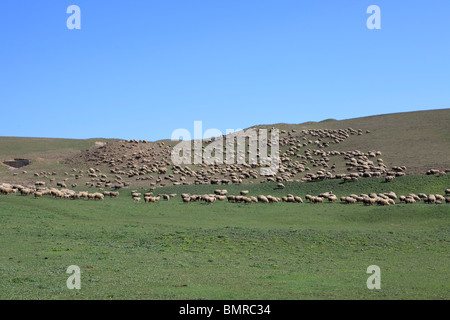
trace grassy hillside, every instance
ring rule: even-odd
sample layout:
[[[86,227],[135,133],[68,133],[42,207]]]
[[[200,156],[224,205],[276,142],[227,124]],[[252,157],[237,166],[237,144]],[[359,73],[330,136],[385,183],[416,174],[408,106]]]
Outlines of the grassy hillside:
[[[31,164],[23,170],[55,170],[64,171],[68,169],[59,164],[65,158],[86,149],[91,148],[96,146],[96,142],[109,142],[116,141],[116,139],[88,139],[84,140],[80,139],[66,139],[44,138],[10,137],[0,137],[0,173],[4,173],[8,171],[6,166],[2,165],[4,161],[16,158],[31,159]]]
[[[242,204],[219,201],[209,204],[199,202],[186,204],[180,198],[181,193],[202,194],[211,193],[216,189],[227,189],[230,195],[247,189],[250,196],[262,194],[275,196],[317,194],[331,191],[339,197],[353,194],[395,192],[399,196],[411,193],[442,194],[450,185],[450,174],[422,175],[429,168],[450,169],[450,148],[449,121],[450,109],[386,115],[339,121],[330,119],[317,123],[277,124],[289,140],[289,134],[298,134],[296,145],[307,141],[290,156],[295,160],[302,161],[307,169],[302,174],[322,169],[349,172],[357,170],[346,165],[344,157],[330,156],[330,167],[314,162],[318,156],[304,157],[307,149],[382,151],[381,155],[369,158],[376,164],[381,156],[387,166],[407,166],[407,174],[387,183],[384,177],[361,178],[353,183],[334,178],[313,182],[283,181],[284,189],[277,188],[277,182],[261,183],[261,177],[244,179],[242,184],[219,185],[203,184],[158,186],[186,174],[168,164],[169,144],[130,142],[100,139],[80,140],[0,137],[0,157],[2,161],[16,157],[31,159],[32,165],[16,170],[0,165],[0,182],[31,184],[38,180],[45,181],[47,187],[56,187],[57,181],[66,181],[68,188],[93,192],[105,187],[109,180],[117,179],[131,182],[130,188],[121,188],[119,198],[107,198],[103,201],[54,199],[48,196],[38,199],[17,194],[0,196],[0,299],[444,299],[449,300],[450,232],[449,204],[399,203],[390,206],[332,203],[313,204],[307,203]],[[345,129],[350,127],[356,130],[338,144],[327,138],[328,146],[314,144],[315,132],[307,136],[300,136],[302,129]],[[147,192],[154,185],[154,194],[177,193],[176,198],[151,204],[132,202],[131,189]],[[68,290],[66,268],[72,265],[81,266],[82,290]],[[381,267],[381,290],[370,290],[366,288],[367,268],[370,264]],[[202,167],[208,176],[215,177],[222,168]],[[154,169],[132,175],[129,170],[140,170],[142,164]],[[165,173],[151,166],[155,161],[169,168]],[[86,169],[92,166],[96,168],[92,180]],[[94,180],[101,184],[97,188],[85,185]],[[110,142],[104,147],[95,146],[97,141]],[[292,145],[284,145],[281,152],[285,154]]]
[[[387,166],[407,166],[410,173],[423,173],[427,170],[433,168],[442,170],[450,168],[450,109],[435,110],[388,114],[339,121],[330,119],[320,122],[310,122],[302,124],[284,124],[257,126],[256,127],[270,128],[274,126],[281,129],[288,130],[295,129],[299,130],[306,129],[335,129],[348,128],[369,130],[370,134],[352,137],[331,148],[341,151],[348,150],[379,150],[383,153],[382,157]]]
[[[224,202],[183,204],[179,197],[154,204],[133,203],[128,190],[123,189],[119,198],[102,201],[77,201],[15,196],[0,196],[0,262],[0,299],[449,299],[449,248],[450,220],[448,205],[402,204],[387,207],[325,203],[317,205],[288,203],[247,205]],[[433,192],[450,184],[449,177],[409,176],[398,178],[392,186],[369,178],[362,184],[348,184],[342,192],[394,191],[399,194],[411,191]],[[273,184],[247,186],[251,193],[283,194],[289,191],[301,195],[326,191],[338,186],[320,183],[292,184],[282,191],[273,191]],[[82,290],[67,290],[65,269],[71,265],[81,266]],[[377,264],[381,269],[381,290],[368,290],[366,268]],[[194,193],[202,191],[211,192],[212,186],[183,186],[183,191]],[[237,186],[230,186],[230,192],[238,192]],[[174,191],[168,187],[157,191]]]
[[[41,138],[11,137],[0,137],[0,160],[4,160],[17,157],[18,158],[22,157],[24,158],[31,157],[36,154],[47,154],[53,156],[62,156],[66,152],[83,150],[94,146],[97,141],[101,142],[114,141],[109,139],[89,139],[85,140],[69,139]]]
[[[326,150],[348,151],[353,150],[360,150],[364,152],[371,150],[381,151],[384,162],[388,167],[397,166],[406,166],[408,174],[418,173],[423,174],[429,169],[436,169],[443,170],[450,169],[450,136],[449,132],[450,114],[450,109],[390,114],[345,120],[340,121],[329,119],[319,122],[309,122],[301,124],[283,124],[255,126],[261,128],[270,128],[275,126],[281,130],[289,131],[293,129],[300,131],[304,129],[341,129],[352,128],[356,130],[361,129],[364,134],[358,135],[352,135],[338,144],[331,144]],[[0,162],[16,157],[31,159],[32,163],[27,170],[56,170],[60,173],[66,172],[75,167],[85,169],[95,164],[86,161],[96,154],[96,150],[86,153],[82,158],[77,158],[80,151],[94,147],[96,142],[110,142],[113,152],[119,159],[127,151],[131,157],[133,152],[141,152],[143,146],[125,151],[118,140],[100,139],[77,140],[71,139],[24,138],[12,137],[0,137]],[[8,175],[6,166],[0,166],[0,180],[20,183],[32,182],[33,178],[26,176],[12,177],[12,173]],[[332,160],[340,170],[345,169],[345,160],[334,157]],[[147,150],[163,141],[167,145],[174,145],[167,140],[147,144]],[[166,160],[168,156],[156,156],[150,161],[157,161]],[[312,149],[317,149],[317,145],[311,144],[305,148]],[[285,152],[289,147],[281,147],[281,152]],[[191,166],[195,171],[199,166]],[[68,158],[74,161],[65,162]],[[314,141],[315,137],[307,137]]]

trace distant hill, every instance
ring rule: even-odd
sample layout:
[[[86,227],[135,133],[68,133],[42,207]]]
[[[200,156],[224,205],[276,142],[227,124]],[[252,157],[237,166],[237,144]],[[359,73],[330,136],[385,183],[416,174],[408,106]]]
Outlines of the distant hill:
[[[72,150],[77,151],[89,148],[95,145],[96,142],[111,142],[118,139],[105,139],[101,138],[97,139],[94,138],[90,139],[70,139],[48,138],[9,137],[0,137],[0,160],[17,157],[26,157],[33,154],[53,152],[60,153]]]
[[[384,162],[389,165],[404,165],[408,167],[410,173],[422,173],[431,168],[446,169],[450,167],[450,109],[433,110],[387,114],[337,121],[332,119],[319,122],[309,122],[301,124],[282,124],[275,127],[286,130],[297,129],[332,129],[349,128],[369,130],[370,134],[358,136],[357,139],[348,139],[336,146],[336,150],[370,150],[374,149],[382,151]],[[269,128],[273,125],[255,126],[256,127]]]
[[[388,114],[344,120],[327,119],[320,122],[309,122],[298,124],[288,124],[258,125],[251,128],[278,128],[281,133],[281,144],[280,153],[283,160],[280,173],[275,177],[277,181],[310,181],[318,177],[327,179],[346,174],[359,174],[377,172],[387,175],[393,167],[406,167],[405,174],[423,174],[431,168],[444,172],[450,168],[450,109]],[[32,163],[24,169],[27,173],[0,165],[0,182],[11,182],[30,183],[43,176],[51,180],[50,173],[55,176],[52,181],[63,178],[71,183],[82,184],[91,184],[98,187],[108,187],[121,181],[127,185],[148,186],[161,186],[174,184],[199,183],[215,183],[222,180],[232,180],[239,183],[257,183],[265,181],[266,177],[258,174],[259,169],[246,166],[208,166],[188,165],[189,169],[173,167],[170,158],[170,150],[175,143],[168,140],[149,142],[112,139],[90,139],[86,140],[34,138],[0,137],[0,162],[17,158],[29,159]],[[103,178],[101,182],[82,174],[75,174],[92,167],[96,168],[99,172],[118,175],[120,179]]]

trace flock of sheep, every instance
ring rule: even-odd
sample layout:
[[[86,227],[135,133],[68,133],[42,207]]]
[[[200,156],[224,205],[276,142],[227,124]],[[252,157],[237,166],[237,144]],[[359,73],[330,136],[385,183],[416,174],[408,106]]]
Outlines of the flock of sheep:
[[[397,177],[406,175],[406,166],[387,166],[381,158],[381,151],[373,150],[366,152],[358,150],[344,151],[330,150],[332,145],[339,144],[353,135],[370,134],[369,130],[348,128],[338,129],[281,130],[280,142],[279,172],[271,176],[260,176],[259,171],[260,164],[252,164],[248,161],[242,164],[220,164],[188,166],[174,165],[170,160],[172,147],[164,142],[154,142],[131,140],[105,144],[98,148],[84,151],[69,159],[66,164],[74,163],[93,165],[87,170],[73,168],[71,172],[64,172],[64,177],[57,179],[57,172],[34,172],[31,181],[40,180],[25,186],[18,184],[0,184],[0,194],[11,194],[32,195],[36,198],[47,196],[65,199],[81,199],[102,200],[106,197],[116,197],[120,194],[116,191],[102,191],[106,189],[118,189],[135,185],[132,179],[146,187],[150,187],[150,191],[142,194],[134,190],[130,193],[134,202],[153,203],[174,198],[177,194],[163,194],[153,195],[154,188],[170,185],[206,184],[215,185],[227,185],[260,182],[277,182],[277,189],[285,189],[284,182],[310,182],[341,178],[343,182],[354,182],[361,178],[384,177],[385,182],[390,182]],[[291,194],[281,197],[276,197],[269,195],[249,196],[247,191],[241,191],[239,195],[228,195],[227,190],[217,189],[211,194],[192,195],[181,194],[182,201],[186,203],[201,201],[212,203],[216,201],[226,201],[236,203],[271,203],[284,202],[303,203],[303,198]],[[394,193],[349,195],[340,199],[342,203],[350,204],[359,202],[369,205],[391,205],[398,201],[406,203],[424,202],[437,204],[449,201],[449,193],[447,188],[446,196],[440,195],[411,194],[398,197]],[[313,203],[334,202],[338,200],[337,196],[330,192],[316,196],[306,195],[304,200]],[[67,188],[75,188],[82,183],[88,188],[95,188],[101,192],[74,191]],[[429,169],[426,175],[438,175],[447,174],[450,170]],[[203,140],[203,149],[216,138]],[[236,139],[237,145],[244,143]],[[23,170],[24,175],[29,174]]]
[[[181,198],[184,203],[197,202],[203,201],[206,203],[213,203],[216,201],[221,201],[228,200],[228,202],[242,203],[261,202],[265,203],[280,202],[282,198],[261,195],[257,197],[252,196],[250,197],[246,196],[249,192],[246,190],[241,191],[239,195],[227,195],[228,191],[223,189],[224,190],[217,189],[211,194],[189,194],[185,193],[181,194]],[[158,194],[157,196],[153,196],[153,192],[144,193],[144,201],[147,203],[152,203],[157,202],[162,199],[167,201],[177,196],[177,194]],[[142,198],[142,193],[140,193],[134,190],[130,193],[134,202],[139,202]],[[298,198],[302,201],[300,197],[296,197]]]
[[[102,193],[98,192],[90,193],[86,191],[82,191],[76,192],[76,191],[64,188],[59,189],[35,186],[31,185],[27,186],[18,185],[14,185],[2,183],[0,186],[0,194],[4,195],[19,194],[22,196],[28,196],[32,195],[35,199],[41,198],[44,196],[49,196],[54,198],[76,200],[76,199],[99,200],[104,200],[105,196],[112,198],[118,197],[120,192],[114,191],[105,191]]]
[[[394,192],[384,193],[377,193],[355,195],[355,194],[345,197],[341,197],[341,202],[346,203],[355,203],[360,202],[366,205],[375,205],[373,204],[383,205],[387,206],[396,204],[396,199],[401,203],[409,204],[418,202],[422,201],[425,203],[435,204],[450,203],[450,188],[444,191],[448,197],[438,194],[431,194],[427,195],[423,193],[415,194],[409,194],[405,196],[403,195],[398,197]]]
[[[225,189],[216,189],[213,194],[196,195],[184,194],[181,195],[183,202],[187,203],[192,202],[200,201],[204,201],[208,203],[214,203],[216,200],[221,201],[227,200],[228,202],[241,203],[259,203],[257,202],[267,203],[280,202],[281,200],[280,198],[271,196],[271,195],[266,196],[262,195],[254,196],[248,196],[248,190],[244,190],[240,191],[240,195],[227,195],[228,191]]]
[[[341,178],[343,182],[354,182],[361,178],[384,177],[386,182],[391,182],[394,178],[405,175],[407,171],[406,166],[389,166],[384,163],[379,150],[371,150],[364,152],[357,150],[341,151],[333,150],[332,146],[341,143],[353,135],[369,134],[368,130],[348,128],[338,129],[281,130],[280,140],[279,171],[271,176],[260,176],[261,163],[250,164],[248,150],[246,150],[245,164],[218,164],[176,165],[171,162],[171,143],[128,140],[107,143],[97,148],[86,150],[65,160],[67,165],[73,164],[92,166],[87,170],[73,168],[71,172],[64,172],[65,177],[56,180],[56,172],[35,172],[32,178],[23,176],[20,181],[25,180],[29,181],[33,178],[46,179],[48,185],[64,188],[74,188],[81,184],[89,188],[106,189],[116,189],[130,187],[149,187],[154,188],[172,185],[204,184],[219,185],[263,183],[268,182],[310,182]],[[431,169],[426,174],[446,174],[446,171]],[[215,138],[203,140],[203,151]],[[235,137],[236,147],[245,143]],[[255,138],[249,138],[249,143]]]
[[[296,181],[301,182],[318,181],[328,179],[343,179],[347,181],[355,181],[361,177],[398,176],[405,174],[406,167],[400,170],[388,169],[380,157],[382,152],[374,150],[365,153],[358,150],[346,151],[327,150],[333,145],[341,143],[351,136],[364,134],[362,129],[337,129],[281,130],[279,142],[280,149],[279,170],[277,174],[272,176],[260,176],[259,169],[261,163],[251,164],[249,154],[247,149],[244,164],[201,164],[193,166],[184,166],[171,164],[170,158],[172,147],[164,142],[150,143],[146,141],[129,140],[109,143],[94,150],[87,150],[67,160],[68,164],[73,163],[91,164],[95,169],[90,168],[96,172],[89,175],[91,181],[89,186],[100,188],[127,187],[130,183],[129,179],[134,179],[133,185],[156,187],[163,187],[169,185],[204,184],[226,185],[230,184]],[[114,179],[99,176],[100,168],[106,168],[115,175]],[[211,142],[217,138],[204,139],[202,150]],[[236,147],[246,143],[234,136]],[[345,168],[332,162],[335,157],[338,163],[345,161]],[[254,141],[249,137],[249,143]]]
[[[102,200],[106,197],[114,198],[119,196],[119,191],[107,191],[90,193],[86,191],[76,191],[64,188],[59,189],[44,187],[42,182],[38,182],[34,185],[27,186],[6,184],[0,184],[0,194],[4,195],[17,194],[24,196],[32,195],[36,198],[47,196],[55,198],[75,200],[77,199]],[[422,193],[397,196],[394,192],[382,193],[358,194],[360,195],[352,194],[340,197],[340,203],[351,204],[362,203],[365,205],[394,205],[398,202],[408,204],[420,202],[434,204],[450,203],[450,189],[445,189],[445,196],[440,194],[426,194]],[[227,189],[216,189],[212,194],[189,194],[185,193],[181,194],[181,199],[185,203],[204,201],[206,203],[213,203],[216,201],[227,201],[233,203],[277,203],[281,202],[304,203],[302,197],[290,194],[280,197],[269,195],[248,196],[249,190],[242,190],[239,195],[228,195]],[[326,202],[336,202],[339,198],[330,191],[315,196],[307,194],[304,200],[313,204]],[[177,196],[177,194],[158,194],[156,197],[151,191],[143,194],[144,203],[154,203],[162,199],[167,201]],[[131,195],[134,202],[140,202],[142,198],[142,193],[132,190]],[[278,183],[277,188],[284,188],[284,184]]]
[[[398,197],[393,191],[387,193],[353,194],[340,197],[340,202],[346,204],[351,204],[362,203],[365,205],[375,205],[375,204],[387,206],[396,204],[397,202],[408,204],[423,201],[424,203],[441,204],[445,202],[450,204],[450,189],[445,189],[446,196],[438,194],[431,194],[427,195],[423,193],[403,195]],[[248,196],[249,190],[242,190],[239,195],[228,195],[227,189],[216,189],[212,194],[194,194],[182,193],[181,198],[184,203],[198,202],[202,201],[206,203],[213,203],[216,201],[222,201],[226,200],[232,203],[277,203],[281,202],[304,203],[302,197],[289,194],[281,197],[277,197],[270,195],[266,195]],[[339,198],[331,192],[326,192],[315,196],[307,194],[304,199],[313,204],[326,202],[336,202]],[[144,193],[144,202],[149,203],[158,202],[161,198],[167,201],[177,196],[177,194],[158,194],[158,196],[153,196],[153,192]],[[134,201],[138,203],[141,199],[142,194],[134,190],[131,194]]]

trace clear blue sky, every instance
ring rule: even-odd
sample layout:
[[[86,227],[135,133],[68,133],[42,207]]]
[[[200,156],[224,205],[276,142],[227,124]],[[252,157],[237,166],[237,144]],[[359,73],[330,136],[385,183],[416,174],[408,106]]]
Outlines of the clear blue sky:
[[[343,119],[379,114],[419,110],[450,108],[450,1],[362,0],[131,0],[127,1],[81,0],[0,1],[0,136],[58,137],[63,138],[114,138],[155,140],[170,137],[173,130],[183,128],[193,131],[193,120],[203,120],[203,129],[216,128],[220,130],[244,128],[254,125],[284,122],[293,123],[324,120],[328,118]],[[81,30],[68,30],[66,8],[73,3],[81,8]],[[368,30],[366,8],[373,3],[381,8],[381,30]]]

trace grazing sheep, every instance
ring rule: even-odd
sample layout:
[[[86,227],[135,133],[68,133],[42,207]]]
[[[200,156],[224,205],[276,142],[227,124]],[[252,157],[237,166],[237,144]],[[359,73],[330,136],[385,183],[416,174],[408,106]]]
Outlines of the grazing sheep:
[[[94,193],[94,200],[104,200],[104,195],[100,193]]]
[[[249,197],[244,197],[243,199],[246,204],[247,202],[247,204],[252,202],[252,199]]]
[[[78,196],[79,199],[84,198],[84,199],[88,198],[88,192],[80,192],[79,191]]]
[[[182,199],[184,203],[189,203],[191,200],[191,198],[189,197],[183,197]]]
[[[406,196],[407,197],[413,198],[416,202],[420,202],[421,198],[417,195],[411,193]]]
[[[337,196],[335,195],[332,195],[328,196],[328,201],[331,202],[335,202],[337,200]]]
[[[366,205],[374,205],[376,203],[376,199],[368,197],[367,197],[363,199],[363,203]]]
[[[386,199],[380,199],[377,201],[378,205],[389,206],[390,204],[388,200]]]
[[[259,195],[257,198],[258,202],[265,203],[269,203],[269,201],[267,197],[263,195]]]
[[[207,196],[205,200],[206,200],[207,203],[214,203],[216,199],[215,197]]]
[[[429,195],[428,196],[425,200],[424,198],[424,202],[426,203],[434,203],[436,202],[436,198],[435,195],[431,194]]]
[[[410,197],[406,197],[404,200],[405,203],[407,204],[411,204],[416,202],[416,200],[414,198]]]
[[[57,182],[57,187],[66,188],[67,187],[65,183],[63,182]]]
[[[282,199],[279,199],[270,195],[266,195],[268,196],[266,197],[269,203],[277,203]]]
[[[24,196],[32,194],[33,192],[32,190],[27,188],[24,188],[20,190],[21,195]]]
[[[14,190],[11,188],[5,187],[1,187],[0,189],[0,193],[6,195],[8,195],[14,193]]]
[[[391,199],[395,200],[397,199],[397,195],[393,192],[392,191],[387,194],[386,195]]]
[[[240,195],[244,196],[248,194],[250,192],[247,190],[242,190],[240,193]]]
[[[381,193],[380,192],[377,196],[379,197],[377,198],[385,199],[386,200],[390,198],[385,195]]]
[[[314,204],[317,203],[323,203],[323,198],[321,197],[317,197],[313,196],[313,198],[312,196],[310,202]]]

